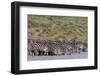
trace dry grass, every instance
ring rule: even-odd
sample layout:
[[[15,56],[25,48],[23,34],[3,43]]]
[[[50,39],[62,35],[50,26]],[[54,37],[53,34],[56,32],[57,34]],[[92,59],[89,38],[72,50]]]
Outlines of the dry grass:
[[[86,17],[82,17],[66,16],[50,16],[34,15],[28,15],[28,39],[32,39],[37,40],[37,39],[42,40],[70,40],[74,39],[78,40],[85,41],[87,40],[88,28],[88,18]]]

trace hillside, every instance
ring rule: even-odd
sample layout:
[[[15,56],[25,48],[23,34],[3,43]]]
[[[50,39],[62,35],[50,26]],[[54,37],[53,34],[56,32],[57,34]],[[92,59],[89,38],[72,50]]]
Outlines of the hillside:
[[[76,17],[72,16],[50,16],[34,15],[28,15],[28,39],[32,39],[37,40],[37,39],[44,40],[70,40],[74,39],[83,41],[87,40],[88,26],[88,18],[86,17],[80,17],[74,16]]]

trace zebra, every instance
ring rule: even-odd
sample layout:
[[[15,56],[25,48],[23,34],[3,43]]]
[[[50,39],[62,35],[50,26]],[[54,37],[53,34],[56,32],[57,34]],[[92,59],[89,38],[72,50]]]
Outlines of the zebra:
[[[32,41],[30,40],[28,40],[28,55],[32,55],[32,51],[31,53],[32,47]]]
[[[48,45],[48,55],[52,56],[55,55],[56,55],[56,51],[55,48],[56,50],[55,45],[53,42],[54,41],[49,41],[47,45]]]
[[[76,46],[77,53],[79,53],[83,52],[87,50],[87,43],[86,43],[79,41],[78,41],[75,46]]]
[[[36,49],[37,51],[36,46],[35,44],[36,42],[32,40],[28,40],[28,55],[35,56],[33,55],[37,55]]]
[[[83,46],[82,52],[87,52],[88,48],[87,42],[86,44],[84,41]]]
[[[46,45],[44,41],[40,40],[36,41],[36,43],[33,43],[33,45],[34,49],[35,47],[34,52],[37,52],[37,55],[42,56],[43,55],[47,55],[48,51],[48,47]]]
[[[63,45],[62,41],[54,41],[53,44],[52,48],[53,46],[54,49],[54,53],[57,55],[64,55],[65,54]]]
[[[71,55],[73,53],[73,49],[71,45],[67,45],[66,49],[66,53],[67,55]]]
[[[46,40],[44,40],[40,41],[40,43],[38,44],[39,46],[38,45],[39,49],[39,54],[42,55],[48,55],[48,48]]]
[[[45,55],[46,56],[61,55],[71,55],[73,53],[79,53],[83,51],[83,52],[87,51],[87,43],[84,43],[80,41],[72,40],[67,41],[67,40],[60,41],[59,39],[59,41],[57,40],[54,41],[50,40],[33,40],[29,39],[28,42],[28,54],[30,55],[37,56],[41,56]]]

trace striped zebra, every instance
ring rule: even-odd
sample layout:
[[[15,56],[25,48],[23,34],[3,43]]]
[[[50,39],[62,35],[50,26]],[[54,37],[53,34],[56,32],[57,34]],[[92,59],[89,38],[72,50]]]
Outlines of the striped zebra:
[[[61,43],[61,41],[53,41],[52,44],[51,49],[52,47],[52,53],[53,51],[54,55],[64,55],[64,53],[63,49],[64,49]]]
[[[30,45],[28,47],[29,51],[29,55],[39,56],[38,55],[40,56],[43,55],[48,55],[48,48],[45,41],[35,40],[31,41],[28,45]]]
[[[79,53],[86,51],[87,51],[87,43],[86,43],[79,41],[77,43],[76,41],[75,48],[76,52]]]
[[[34,49],[35,50],[36,50],[34,46],[33,47],[33,43],[36,43],[34,41],[29,39],[28,42],[28,55],[29,55],[33,56],[35,53]]]
[[[28,40],[28,54],[31,55],[36,56],[40,56],[44,55],[42,56],[47,55],[51,56],[54,55],[71,55],[73,53],[79,53],[83,51],[85,51],[83,52],[87,51],[87,43],[84,43],[80,41],[70,40],[71,41],[62,40],[64,41],[59,41],[45,40]]]
[[[48,55],[48,50],[47,41],[45,40],[41,40],[41,42],[40,40],[38,44],[39,52],[38,50],[39,54],[40,55]]]

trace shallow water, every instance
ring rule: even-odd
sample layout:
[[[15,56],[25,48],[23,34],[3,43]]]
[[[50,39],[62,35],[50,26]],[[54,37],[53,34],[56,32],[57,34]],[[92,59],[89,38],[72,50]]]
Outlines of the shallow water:
[[[70,55],[66,55],[54,56],[28,56],[28,61],[37,60],[50,60],[63,59],[84,59],[88,58],[88,52],[82,52],[80,53],[74,53]]]

